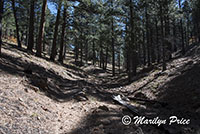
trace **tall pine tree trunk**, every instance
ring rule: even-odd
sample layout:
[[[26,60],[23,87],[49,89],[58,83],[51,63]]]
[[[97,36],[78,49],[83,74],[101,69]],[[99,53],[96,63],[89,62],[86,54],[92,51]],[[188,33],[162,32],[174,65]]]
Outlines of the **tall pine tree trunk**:
[[[19,32],[19,28],[18,21],[17,17],[15,4],[15,0],[12,0],[12,7],[14,16],[16,29],[17,39],[18,47],[22,48],[21,47],[21,44]]]
[[[112,17],[112,44],[111,42],[112,46],[112,75],[115,76],[115,52],[114,39],[114,26],[113,22],[114,24],[113,20],[114,21]]]
[[[173,21],[173,38],[174,42],[173,47],[173,52],[176,52],[177,50],[177,46],[176,43],[177,45],[176,40],[177,36],[176,32],[176,28],[175,19]]]
[[[158,24],[158,20],[156,18],[156,43],[157,57],[157,63],[160,63],[160,50],[159,39],[159,35]]]
[[[35,11],[34,13],[35,0],[31,0],[30,11],[29,27],[29,34],[28,45],[27,50],[32,51],[32,50],[34,46],[34,23]]]
[[[181,34],[182,46],[182,53],[184,56],[185,52],[185,48],[184,39],[184,35],[183,24],[182,17],[180,20],[180,30]],[[179,5],[179,9],[181,9],[181,0],[178,1]]]
[[[79,41],[78,43],[77,39],[76,37],[74,42],[75,46],[75,63],[77,63],[79,58]]]
[[[67,51],[67,47],[68,46],[64,45],[64,49],[63,60],[65,60]]]
[[[118,58],[118,65],[119,75],[121,71],[120,72],[121,60],[120,56],[121,54],[119,49]]]
[[[128,76],[130,82],[132,78],[132,77],[136,75],[137,63],[137,55],[135,47],[134,38],[134,25],[133,18],[134,20],[133,13],[133,4],[132,0],[128,1],[130,2],[129,11],[130,9],[130,19],[129,17],[130,25],[130,40],[128,49],[130,54],[128,54],[129,67]]]
[[[93,59],[92,57],[93,61],[93,65],[95,65],[96,54],[95,53],[95,44],[93,40],[92,44],[93,42],[92,46],[93,54]]]
[[[161,28],[161,37],[162,51],[162,59],[163,57],[162,66],[162,71],[165,71],[166,69],[165,53],[165,49],[164,38],[164,31],[163,16],[163,3],[160,3],[160,14]]]
[[[99,43],[100,43],[99,47],[100,45],[100,51],[99,55],[100,55],[99,63],[99,67],[102,68],[103,55],[102,45],[102,41],[101,38]]]
[[[84,65],[83,64],[83,41],[82,38],[83,40],[82,36],[83,37],[81,32],[80,45],[80,66]]]
[[[106,57],[105,61],[106,59],[105,64],[105,71],[107,69],[108,59],[108,45],[106,48]]]
[[[85,43],[85,62],[87,66],[88,64],[88,40],[86,38]]]
[[[145,43],[146,45],[145,40],[145,31],[144,30],[142,31],[143,35],[143,43],[142,41],[143,45],[142,43],[143,56],[143,64],[145,67],[146,63],[146,47]]]
[[[148,16],[149,18],[148,13],[148,9],[147,11],[148,6],[146,2],[145,6],[145,10],[146,24],[146,31],[147,45],[147,62],[149,67],[151,65],[150,56],[151,55],[150,50],[151,49],[150,44],[151,46],[150,42],[149,29],[149,21]]]
[[[45,13],[47,6],[47,0],[43,0],[42,12],[41,16],[40,25],[39,33],[38,40],[36,48],[36,56],[37,56],[41,57],[42,49],[42,44],[44,47],[43,41],[44,43],[44,37],[45,23]]]
[[[3,10],[4,4],[4,0],[0,0],[0,55],[1,57],[1,53],[2,41],[2,22]]]
[[[66,21],[66,15],[67,5],[66,3],[64,8],[63,15],[63,21],[62,30],[61,41],[60,46],[59,59],[58,61],[62,63],[63,63],[63,51],[64,47],[65,35]]]
[[[61,7],[62,5],[62,0],[59,0],[59,2],[58,7],[56,20],[54,33],[53,42],[52,46],[50,59],[51,61],[55,61],[55,59],[57,51],[56,44],[57,42],[58,30],[60,18]]]
[[[112,75],[115,76],[115,47],[114,42],[115,44],[114,39],[114,19],[112,15],[111,22],[111,37],[112,35],[111,40],[113,41],[111,41],[112,55]],[[111,1],[112,10],[113,12],[114,4],[113,6],[113,1]]]

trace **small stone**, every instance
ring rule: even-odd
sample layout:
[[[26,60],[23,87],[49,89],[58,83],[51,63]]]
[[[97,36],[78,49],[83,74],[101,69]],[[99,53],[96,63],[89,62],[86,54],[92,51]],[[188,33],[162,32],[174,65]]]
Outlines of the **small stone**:
[[[103,105],[104,106],[100,106],[97,108],[105,111],[109,111],[109,108],[107,106]]]
[[[146,95],[144,93],[140,92],[136,93],[135,96],[136,98],[147,99]]]
[[[110,125],[111,123],[111,121],[107,119],[102,119],[100,122],[104,125]]]
[[[23,99],[21,98],[19,98],[19,101],[23,102]]]
[[[26,90],[24,91],[28,93],[28,89],[27,88],[23,89]]]
[[[49,111],[46,107],[42,106],[40,107],[45,111]]]
[[[38,115],[37,119],[40,120],[41,119]]]
[[[75,99],[78,101],[87,101],[89,99],[87,98],[86,97],[77,95],[76,97],[75,95]]]

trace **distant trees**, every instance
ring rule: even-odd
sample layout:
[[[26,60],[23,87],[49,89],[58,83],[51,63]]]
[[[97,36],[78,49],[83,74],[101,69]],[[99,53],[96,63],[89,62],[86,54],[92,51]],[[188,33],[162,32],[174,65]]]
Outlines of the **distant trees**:
[[[86,65],[91,64],[96,65],[105,70],[109,67],[111,67],[113,76],[125,70],[130,80],[138,74],[138,67],[142,68],[151,67],[157,64],[162,64],[162,69],[164,72],[167,68],[166,62],[173,58],[172,53],[181,49],[183,56],[186,52],[188,46],[191,42],[195,42],[195,39],[200,38],[200,20],[199,18],[200,12],[199,8],[200,4],[200,0],[195,0],[191,1],[187,0],[160,0],[156,1],[152,0],[127,0],[129,1],[120,0],[76,1],[71,0],[65,1],[61,0],[57,1],[53,0],[41,0],[43,1],[29,0],[25,1],[19,0],[8,0],[5,7],[8,8],[2,21],[3,28],[2,33],[9,36],[16,36],[19,48],[23,44],[28,45],[27,49],[31,51],[34,49],[34,45],[36,45],[36,55],[41,57],[43,53],[50,55],[50,60],[54,61],[57,60],[62,63],[66,54],[66,49],[72,50],[74,53],[74,58],[76,65]],[[52,13],[48,7],[48,2],[52,5],[56,6],[57,11]],[[13,14],[9,13],[13,10]],[[58,54],[58,60],[56,57]]]

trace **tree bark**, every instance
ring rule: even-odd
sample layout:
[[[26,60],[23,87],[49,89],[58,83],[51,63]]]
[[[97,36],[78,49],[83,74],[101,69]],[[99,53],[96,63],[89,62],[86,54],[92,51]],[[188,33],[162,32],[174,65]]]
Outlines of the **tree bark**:
[[[63,51],[64,47],[62,46],[64,46],[65,36],[66,20],[66,15],[67,9],[67,5],[66,3],[64,8],[63,15],[63,21],[62,30],[61,41],[60,46],[59,59],[58,61],[62,63],[63,63]]]
[[[34,13],[35,0],[31,0],[30,11],[29,27],[29,34],[28,45],[27,50],[32,51],[32,50],[34,46],[34,23],[35,11]]]
[[[77,38],[75,38],[75,43],[74,41],[75,47],[75,61],[77,64],[77,62],[79,58],[79,41],[78,43]]]
[[[15,4],[15,0],[12,0],[12,7],[14,16],[16,29],[17,39],[18,47],[21,48],[22,47],[21,44],[19,32],[19,28],[18,21],[17,17]]]
[[[106,56],[105,67],[105,71],[107,69],[108,59],[108,45],[106,48]]]
[[[100,55],[99,63],[99,67],[102,68],[103,55],[102,45],[102,41],[101,38],[99,43],[100,43],[99,47],[100,45],[100,51],[99,55]]]
[[[115,47],[114,42],[115,44],[114,39],[114,19],[112,15],[111,24],[111,34],[112,38],[111,36],[112,41],[111,41],[112,55],[112,75],[115,76]],[[113,12],[113,1],[111,1],[112,10]]]
[[[129,11],[130,9],[130,28],[131,26],[130,30],[131,28],[130,33],[130,41],[128,49],[130,50],[129,59],[129,69],[128,73],[129,81],[131,81],[132,77],[136,75],[137,63],[137,54],[135,50],[134,37],[134,25],[133,18],[134,20],[133,15],[133,4],[132,0],[128,1],[130,2]]]
[[[68,46],[64,45],[64,49],[63,60],[65,60],[67,51],[67,47]]]
[[[45,24],[45,13],[47,6],[47,0],[43,0],[42,12],[41,16],[40,25],[39,33],[38,40],[36,48],[37,52],[36,50],[36,56],[37,56],[41,57],[42,55],[41,56],[42,52],[42,45],[45,45],[43,44],[44,40],[44,36]]]
[[[152,28],[150,29],[151,33],[150,38],[150,42],[151,46],[150,44],[151,48],[151,62],[154,63],[155,63],[155,59],[156,55],[155,57],[155,51],[153,50],[155,50],[154,46],[153,37],[153,33],[154,33]]]
[[[182,54],[184,55],[185,54],[185,50],[184,37],[183,24],[182,17],[180,20],[180,29],[182,41]],[[177,1],[179,2],[179,9],[181,9],[181,0]]]
[[[118,65],[119,75],[121,71],[120,70],[121,60],[120,56],[121,54],[119,49],[118,58]]]
[[[114,26],[113,22],[114,24],[113,20],[114,21],[112,17],[112,44],[111,42],[112,46],[112,75],[115,76],[115,52],[114,39]]]
[[[80,46],[80,57],[81,55],[80,59],[81,61],[80,62],[80,66],[84,65],[83,64],[83,46],[82,33],[81,33]]]
[[[95,52],[95,44],[93,40],[92,44],[93,42],[92,46],[93,52],[93,65],[95,65],[95,61],[96,57]]]
[[[1,53],[2,41],[2,22],[3,10],[4,4],[4,0],[0,0],[0,55],[1,57]]]
[[[157,48],[156,46],[157,52],[157,63],[160,63],[160,50],[159,39],[159,35],[158,24],[158,20],[156,18],[156,44]]]
[[[85,62],[87,66],[88,64],[88,40],[86,38],[85,43]]]
[[[151,55],[150,51],[151,47],[150,46],[150,42],[149,29],[149,21],[148,16],[149,18],[148,13],[147,7],[148,9],[147,4],[146,2],[145,5],[145,10],[146,24],[146,31],[147,45],[147,62],[149,67],[151,64],[150,55]]]
[[[161,37],[162,51],[162,59],[163,57],[162,66],[162,71],[165,71],[166,69],[165,53],[165,49],[164,38],[164,30],[163,17],[163,6],[161,2],[160,4],[160,14],[161,28]]]
[[[173,52],[176,52],[177,51],[176,40],[177,36],[176,32],[176,28],[175,19],[173,21],[173,33],[174,43],[173,48]]]
[[[55,59],[57,51],[56,44],[57,42],[58,30],[60,18],[61,7],[62,5],[62,0],[59,0],[59,2],[58,7],[56,20],[54,33],[53,42],[52,46],[50,59],[51,61],[55,61]]]
[[[145,38],[145,31],[143,29],[142,33],[143,31],[143,43],[142,47],[143,51],[143,64],[145,67],[146,63],[146,51]]]

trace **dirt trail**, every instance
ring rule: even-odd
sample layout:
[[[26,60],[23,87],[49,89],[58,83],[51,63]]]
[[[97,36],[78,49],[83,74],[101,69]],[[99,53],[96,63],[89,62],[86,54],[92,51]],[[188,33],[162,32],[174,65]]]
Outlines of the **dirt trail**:
[[[98,69],[93,67],[79,69],[71,63],[63,64],[49,62],[48,60],[39,58],[31,54],[27,54],[24,49],[17,49],[15,45],[9,44],[3,45],[2,56],[0,59],[0,113],[1,117],[0,122],[0,134],[40,134],[112,134],[116,133],[123,134],[141,133],[141,131],[145,134],[162,134],[166,131],[150,126],[137,126],[133,124],[129,126],[124,126],[121,122],[121,117],[126,114],[130,114],[130,112],[125,108],[113,102],[109,95],[114,94],[123,94],[128,97],[135,96],[147,99],[154,99],[160,101],[166,101],[170,105],[164,108],[154,105],[143,104],[138,102],[133,101],[132,105],[136,106],[141,113],[155,112],[162,117],[168,115],[173,107],[178,107],[178,103],[181,103],[187,108],[191,108],[189,105],[193,103],[191,110],[195,111],[196,113],[189,112],[190,117],[198,122],[200,104],[196,101],[200,98],[196,93],[199,93],[199,87],[197,83],[199,83],[199,58],[198,47],[191,51],[195,51],[196,55],[192,52],[186,57],[176,59],[168,63],[168,70],[162,73],[159,67],[141,76],[139,76],[131,83],[118,83],[121,81],[126,82],[126,77],[110,77],[109,73],[101,70],[96,75],[91,75],[91,69]],[[180,99],[173,105],[174,99],[185,97],[184,94],[177,96],[173,96],[169,94],[180,94],[180,90],[183,90],[189,97],[187,98],[197,98],[195,99],[189,99],[189,103]],[[195,87],[187,91],[184,87],[176,88],[185,82],[189,76],[194,82],[188,87]],[[185,130],[185,128],[179,127],[179,132],[186,133],[197,132],[198,124],[192,126],[194,130]],[[177,127],[173,128],[166,128],[172,134]],[[30,74],[25,73],[25,70],[30,67],[32,71]],[[108,80],[103,77],[108,75],[109,75]],[[196,75],[188,75],[191,74],[195,74],[196,71]],[[175,84],[171,82],[175,80]],[[175,114],[178,111],[174,110]],[[185,109],[179,109],[179,111]]]

